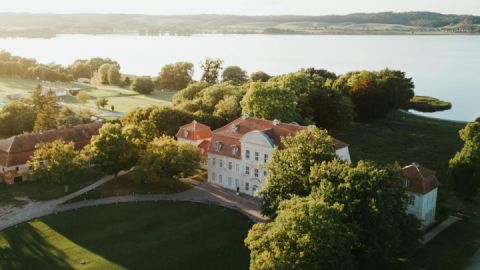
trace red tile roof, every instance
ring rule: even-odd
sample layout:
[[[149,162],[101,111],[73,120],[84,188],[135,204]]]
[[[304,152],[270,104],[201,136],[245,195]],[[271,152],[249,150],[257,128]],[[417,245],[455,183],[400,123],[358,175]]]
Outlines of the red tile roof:
[[[183,126],[182,125],[176,135],[177,138],[181,138],[190,140],[195,141],[200,140],[207,139],[212,137],[212,132],[209,126],[200,123],[194,120],[193,122]]]
[[[412,164],[404,167],[403,170],[404,176],[410,181],[406,187],[408,191],[420,194],[425,194],[436,188],[440,185],[435,172],[424,167],[423,167],[416,163],[412,163]]]
[[[60,139],[70,142],[74,142],[78,150],[90,142],[91,137],[98,134],[98,131],[102,125],[101,123],[93,123],[91,124],[83,124],[68,128],[49,130],[43,132],[19,135],[8,138],[0,141],[0,165],[7,167],[25,164],[33,154],[36,145],[43,142],[44,143],[51,142]]]
[[[272,143],[280,148],[284,148],[280,138],[292,135],[302,130],[306,130],[308,127],[295,124],[282,123],[275,120],[275,121],[266,120],[242,116],[228,124],[214,131],[209,148],[209,152],[239,159],[241,159],[240,138],[247,133],[254,131],[260,131],[266,134],[271,139]],[[332,138],[337,150],[340,149],[348,146],[349,145],[336,139]],[[221,143],[221,148],[219,152],[216,151],[216,142]],[[239,150],[234,154],[231,149],[234,144]]]

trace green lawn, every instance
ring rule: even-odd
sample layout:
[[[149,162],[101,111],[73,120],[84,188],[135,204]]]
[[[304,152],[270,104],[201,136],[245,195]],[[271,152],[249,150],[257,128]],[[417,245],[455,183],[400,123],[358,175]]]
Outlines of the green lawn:
[[[150,202],[148,203],[129,203],[87,208],[46,217],[0,232],[0,269],[10,270],[21,269],[51,270],[58,269],[194,269],[248,269],[249,253],[243,242],[251,223],[246,217],[237,212],[219,207],[199,204],[179,202]]]
[[[12,185],[0,184],[0,204],[22,204],[23,200],[17,200],[16,197],[23,198],[27,198],[31,200],[38,201],[53,199],[66,195],[64,185],[59,185],[40,182],[31,182],[27,181],[22,183]],[[69,185],[69,192],[73,192],[87,186],[102,177],[102,173],[93,169],[91,170],[87,170],[78,181]]]
[[[105,108],[110,110],[110,105],[114,105],[115,111],[125,113],[137,107],[142,107],[154,104],[161,105],[165,104],[166,105],[170,104],[173,96],[176,92],[172,91],[164,91],[156,90],[152,93],[148,95],[143,95],[126,88],[116,87],[118,86],[94,86],[89,84],[75,83],[60,83],[62,82],[54,83],[44,82],[42,85],[53,88],[57,87],[76,88],[83,88],[91,97],[85,107],[92,109],[96,109],[95,102],[97,98],[104,97],[109,100],[109,105]],[[22,94],[23,97],[27,97],[39,82],[35,80],[30,80],[5,77],[0,77],[0,99],[6,99],[6,96],[10,94],[17,93]],[[60,100],[67,103],[80,105],[75,97],[71,96],[61,97]]]
[[[413,162],[417,162],[426,167],[436,171],[440,182],[446,183],[446,171],[448,166],[448,162],[463,145],[457,132],[467,124],[424,117],[398,112],[385,119],[370,123],[355,123],[349,128],[345,130],[332,132],[333,136],[350,144],[350,152],[351,156],[354,161],[363,160],[371,160],[381,164],[392,163],[398,161],[402,167]]]
[[[144,184],[137,181],[129,174],[118,177],[115,181],[114,179],[99,187],[70,201],[69,202],[103,198],[107,197],[137,194],[163,194],[178,193],[190,189],[192,185],[179,181],[173,180],[169,181]]]

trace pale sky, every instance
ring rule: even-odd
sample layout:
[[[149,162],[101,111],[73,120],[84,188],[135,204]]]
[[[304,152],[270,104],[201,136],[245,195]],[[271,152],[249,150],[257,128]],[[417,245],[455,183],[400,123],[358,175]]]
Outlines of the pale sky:
[[[2,0],[0,6],[0,12],[62,13],[125,13],[148,14],[229,14],[252,15],[273,15],[288,14],[311,15],[344,14],[359,12],[370,12],[393,11],[397,12],[410,11],[428,11],[452,14],[463,14],[480,15],[480,0]]]

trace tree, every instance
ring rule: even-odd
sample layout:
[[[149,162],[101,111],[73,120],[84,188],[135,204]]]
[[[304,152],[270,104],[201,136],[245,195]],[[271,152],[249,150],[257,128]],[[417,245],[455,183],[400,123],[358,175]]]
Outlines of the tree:
[[[41,143],[35,146],[35,150],[33,155],[27,164],[31,169],[31,179],[35,181],[39,181],[56,184],[63,184],[67,185],[75,181],[80,174],[83,164],[73,142],[65,142],[61,140],[57,140],[49,143]]]
[[[222,75],[222,82],[226,82],[230,81],[235,85],[241,85],[248,81],[248,77],[246,71],[237,66],[229,66],[224,69]]]
[[[138,151],[133,142],[127,139],[126,135],[122,132],[122,128],[120,124],[111,124],[109,123],[104,125],[99,131],[99,135],[92,137],[90,145],[84,149],[88,153],[91,158],[92,163],[99,167],[104,173],[113,174],[116,176],[122,170],[128,170],[134,166],[138,158]]]
[[[261,71],[259,71],[252,73],[250,76],[250,80],[253,82],[268,82],[266,81],[270,80],[271,76],[265,72]]]
[[[168,106],[157,106],[153,105],[142,108],[137,108],[127,114],[122,120],[123,125],[126,126],[131,125],[136,127],[149,126],[147,127],[154,126],[154,128],[145,128],[145,130],[150,130],[149,134],[143,134],[151,140],[162,135],[173,136],[178,132],[180,126],[184,125],[193,121],[194,119],[193,114]]]
[[[154,89],[155,87],[154,83],[150,77],[139,77],[135,79],[132,84],[131,87],[132,90],[142,94],[147,94],[151,93]]]
[[[119,66],[120,65],[116,64],[104,63],[106,64],[102,64],[94,74],[93,79],[97,84],[102,84],[117,85],[119,84],[121,75],[119,70]]]
[[[85,91],[80,91],[77,95],[76,97],[79,102],[83,105],[85,105],[88,101],[90,98],[89,94]]]
[[[101,108],[104,109],[105,107],[106,106],[107,106],[109,101],[107,101],[109,100],[103,97],[102,97],[98,99],[97,98],[96,104],[97,108]]]
[[[260,193],[263,198],[263,202],[262,209],[265,215],[273,216],[280,202],[289,198],[294,194],[301,196],[306,196],[311,193],[312,187],[309,181],[309,177],[312,166],[316,163],[324,161],[332,161],[335,157],[335,147],[330,137],[326,131],[313,127],[310,131],[306,130],[300,131],[294,136],[283,137],[282,142],[284,149],[275,148],[267,165],[268,174],[265,180],[264,186]]]
[[[110,64],[109,68],[107,72],[107,76],[108,82],[110,85],[119,85],[121,76],[118,66]]]
[[[140,178],[139,180],[145,183],[152,182],[160,182],[164,181],[169,182],[181,176],[186,176],[193,175],[199,169],[202,158],[198,149],[194,146],[188,143],[177,142],[173,137],[161,136],[149,144],[145,152],[141,157],[136,168],[136,175]]]
[[[457,194],[467,200],[471,199],[478,193],[478,189],[480,185],[480,122],[476,121],[470,123],[463,129],[459,133],[461,138],[464,142],[464,146],[449,162],[448,176]]]
[[[177,63],[165,65],[161,70],[157,79],[157,83],[161,89],[176,90],[184,89],[186,87],[193,81],[192,77],[194,72],[194,67],[192,63],[186,62],[177,62]]]
[[[22,101],[15,101],[7,104],[1,108],[0,113],[0,137],[8,137],[21,134],[27,132],[32,132],[34,127],[36,116],[36,112],[32,106]]]
[[[247,92],[240,103],[242,108],[243,113],[254,117],[266,119],[277,119],[286,122],[294,121],[298,118],[297,109],[297,95],[292,91],[279,86],[273,83],[267,82],[269,83],[252,83],[249,90]]]
[[[218,82],[218,78],[220,70],[222,69],[223,61],[219,59],[212,59],[208,58],[202,63],[201,67],[203,71],[201,81],[206,82],[212,84],[214,84]]]
[[[342,204],[329,205],[322,201],[311,197],[303,198],[295,197],[281,203],[275,219],[268,223],[258,223],[253,226],[245,240],[245,244],[250,250],[250,270],[277,269],[354,269],[354,258],[351,252],[355,237],[348,226],[342,223],[346,216],[342,213]]]
[[[419,227],[420,223],[414,216],[406,213],[407,197],[402,184],[403,176],[402,170],[398,164],[385,167],[378,167],[371,163],[361,161],[354,167],[347,163],[336,161],[318,163],[312,168],[309,181],[312,191],[311,196],[316,197],[330,205],[341,204],[346,215],[345,223],[356,236],[357,240],[353,243],[354,247],[352,252],[356,257],[361,269],[378,269],[380,265],[396,258],[401,253],[412,250],[418,247],[420,235]]]
[[[199,94],[206,88],[207,88],[212,85],[211,84],[204,82],[198,82],[190,84],[186,87],[186,88],[178,92],[174,95],[172,99],[172,104],[177,105],[186,101],[190,101],[200,96]]]
[[[57,103],[57,98],[55,94],[51,90],[44,93],[41,85],[37,85],[35,89],[32,94],[32,103],[36,114],[36,118],[34,126],[34,131],[38,132],[45,130],[53,129],[57,128],[57,120],[60,110],[60,109]]]
[[[239,101],[236,96],[225,96],[222,100],[215,105],[215,110],[213,114],[215,116],[217,116],[221,118],[226,122],[230,122],[237,118],[241,115],[241,109]]]

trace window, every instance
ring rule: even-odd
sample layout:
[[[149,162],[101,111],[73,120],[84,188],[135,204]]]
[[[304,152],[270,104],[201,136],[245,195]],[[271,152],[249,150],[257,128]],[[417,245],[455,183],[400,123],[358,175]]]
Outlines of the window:
[[[221,142],[217,141],[216,143],[215,141],[215,150],[216,152],[220,152],[222,146]]]
[[[246,159],[249,159],[250,157],[250,150],[246,150],[245,155]]]
[[[245,184],[245,190],[248,191],[249,189],[249,184],[247,181]]]
[[[255,177],[258,177],[259,173],[259,170],[258,169],[254,169],[254,173]]]
[[[248,175],[250,174],[250,170],[249,166],[246,166],[245,170],[245,174]]]
[[[414,204],[415,206],[415,196],[414,195],[410,195],[408,199],[408,204],[413,206]]]
[[[267,174],[267,170],[263,170],[263,175],[266,176]]]
[[[214,173],[212,173],[212,180],[215,181],[216,179],[216,174]]]
[[[16,171],[19,171],[19,167],[16,167]]]
[[[219,160],[219,167],[222,168],[223,166],[223,160]]]
[[[220,173],[219,175],[219,183],[222,183],[223,179],[222,175]]]
[[[239,172],[240,166],[237,162],[236,167],[236,172]]]
[[[232,145],[231,147],[231,151],[232,155],[236,155],[238,151],[238,147],[236,145]]]
[[[239,179],[235,179],[235,186],[238,187],[239,187]]]
[[[216,164],[216,158],[212,158],[212,165],[215,166]]]
[[[408,188],[410,185],[410,180],[408,179],[404,179],[404,183],[402,184],[404,184],[404,188]]]
[[[228,177],[228,185],[231,186],[232,184],[232,178],[230,177]]]
[[[187,138],[189,134],[189,131],[188,130],[184,130],[184,137]]]
[[[267,163],[268,159],[268,154],[264,154],[264,162]]]
[[[231,170],[232,170],[233,166],[233,163],[232,162],[228,162],[228,169]]]
[[[259,153],[257,152],[255,152],[255,161],[258,161],[259,159]]]

